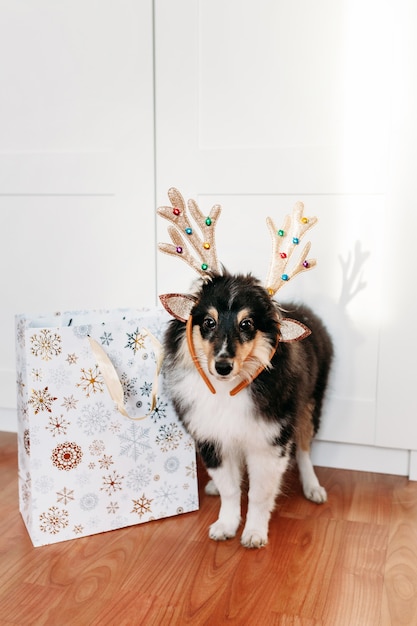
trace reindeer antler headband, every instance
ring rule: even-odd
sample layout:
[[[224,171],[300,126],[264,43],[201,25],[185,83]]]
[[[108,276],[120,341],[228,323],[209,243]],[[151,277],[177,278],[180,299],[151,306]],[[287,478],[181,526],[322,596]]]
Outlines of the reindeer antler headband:
[[[222,274],[222,268],[217,257],[215,242],[215,230],[221,211],[220,205],[214,205],[208,217],[203,214],[194,200],[189,200],[186,207],[184,199],[177,189],[171,187],[168,192],[171,205],[158,208],[157,213],[172,224],[168,229],[172,243],[164,243],[157,245],[162,252],[182,259],[204,279],[209,279],[211,275]],[[296,264],[291,270],[288,265],[306,232],[316,224],[317,218],[303,216],[304,206],[302,202],[296,202],[291,215],[286,216],[283,228],[277,230],[271,218],[267,218],[267,223],[272,239],[272,256],[265,288],[272,298],[282,286],[296,275],[315,266],[316,260],[307,258],[311,246],[310,242],[306,243]],[[183,322],[187,322],[187,338],[189,349],[195,364],[210,390],[216,392],[198,362],[192,341],[191,327],[192,323],[191,312],[196,303],[195,297],[182,294],[166,294],[160,296],[161,303],[171,315]],[[293,341],[302,339],[310,334],[309,329],[299,322],[291,319],[281,319],[280,324],[281,336],[279,341]],[[251,382],[246,380],[229,393],[234,395]],[[195,224],[191,222],[187,213],[187,206]],[[255,377],[262,371],[262,367],[256,372]],[[196,230],[195,225],[199,228],[200,233]]]
[[[180,258],[204,278],[213,273],[218,274],[222,273],[221,265],[217,257],[215,242],[215,230],[221,211],[220,205],[214,205],[208,217],[203,214],[194,200],[188,200],[188,210],[201,232],[201,237],[187,215],[187,208],[183,197],[177,189],[172,188],[167,192],[172,205],[158,208],[157,213],[172,223],[168,230],[173,244],[161,243],[157,246],[164,253]],[[290,260],[305,234],[317,223],[317,217],[304,217],[304,206],[302,202],[297,202],[293,209],[292,215],[287,215],[282,228],[277,229],[272,219],[268,216],[267,223],[272,239],[272,256],[265,286],[271,297],[287,282],[298,274],[313,268],[316,264],[316,259],[306,259],[311,247],[311,242],[306,243],[303,249],[298,262],[292,270],[287,269]],[[191,247],[197,256],[192,254]]]

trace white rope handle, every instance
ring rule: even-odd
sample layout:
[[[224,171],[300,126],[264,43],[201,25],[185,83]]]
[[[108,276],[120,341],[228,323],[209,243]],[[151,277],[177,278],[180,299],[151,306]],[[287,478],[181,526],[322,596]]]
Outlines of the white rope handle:
[[[134,421],[143,420],[150,416],[156,407],[157,399],[159,375],[161,370],[163,359],[163,351],[161,343],[158,340],[148,329],[144,328],[142,331],[144,335],[149,337],[153,345],[156,361],[156,369],[152,386],[150,411],[146,415],[138,417],[131,417],[125,409],[123,388],[113,364],[106,353],[97,341],[95,341],[92,337],[88,336],[91,348],[95,357],[107,388],[111,397],[114,402],[117,409],[122,415]]]

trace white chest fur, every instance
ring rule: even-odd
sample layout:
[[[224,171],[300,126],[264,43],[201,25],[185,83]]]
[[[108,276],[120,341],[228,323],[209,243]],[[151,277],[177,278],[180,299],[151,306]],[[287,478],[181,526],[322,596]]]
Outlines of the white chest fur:
[[[262,448],[267,444],[271,444],[273,440],[279,433],[280,427],[276,424],[269,424],[257,416],[257,409],[248,389],[244,389],[234,396],[230,396],[230,390],[236,386],[236,381],[223,382],[211,379],[216,389],[216,393],[212,394],[198,373],[189,371],[183,376],[176,376],[176,381],[170,381],[175,387],[174,394],[182,399],[184,405],[192,407],[185,417],[188,429],[195,438],[201,441],[219,442],[223,449],[228,448],[253,449],[258,447]]]

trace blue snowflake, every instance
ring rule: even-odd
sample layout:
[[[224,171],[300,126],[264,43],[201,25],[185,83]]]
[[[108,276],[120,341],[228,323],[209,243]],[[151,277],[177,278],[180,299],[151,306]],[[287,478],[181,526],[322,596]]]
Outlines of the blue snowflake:
[[[152,383],[146,382],[146,380],[140,389],[141,395],[143,395],[147,397],[149,397],[152,391]]]
[[[158,420],[167,416],[166,411],[168,404],[161,401],[161,400],[158,396],[156,405],[150,416],[153,421],[155,422]],[[150,405],[149,403],[149,407],[150,409]]]
[[[144,465],[140,465],[133,469],[128,472],[127,481],[127,485],[128,487],[137,491],[145,487],[150,483],[152,474],[152,469]]]
[[[112,333],[103,332],[103,336],[100,337],[100,338],[102,345],[107,345],[108,347],[113,340],[112,335]]]
[[[138,326],[133,333],[126,333],[128,338],[125,348],[129,348],[133,350],[134,354],[140,349],[143,349],[145,346],[145,339],[144,335],[140,333]]]
[[[170,457],[165,461],[164,466],[165,470],[169,473],[173,473],[177,471],[178,470],[180,466],[180,462],[178,458],[176,457]]]
[[[93,405],[88,405],[83,407],[77,420],[77,424],[83,431],[86,435],[95,435],[98,433],[102,433],[107,429],[111,413],[102,402],[98,402]]]
[[[169,485],[166,481],[160,488],[155,490],[156,495],[155,499],[158,504],[162,506],[167,506],[173,502],[178,500],[177,491],[177,485]]]
[[[152,448],[149,442],[149,434],[150,428],[144,428],[134,423],[132,423],[125,432],[118,436],[121,444],[120,450],[120,454],[131,458],[136,462],[140,456]]]

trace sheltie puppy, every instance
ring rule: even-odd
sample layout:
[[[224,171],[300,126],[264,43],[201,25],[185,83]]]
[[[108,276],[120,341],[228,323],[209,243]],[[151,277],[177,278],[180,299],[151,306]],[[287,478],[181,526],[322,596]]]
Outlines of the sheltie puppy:
[[[243,473],[247,472],[249,483],[247,516],[241,539],[242,546],[258,548],[267,544],[269,520],[291,457],[296,456],[305,497],[317,503],[326,502],[326,490],[319,483],[310,460],[310,444],[319,427],[321,410],[333,354],[332,341],[322,322],[308,307],[285,304],[285,311],[274,302],[260,282],[251,276],[226,274],[212,276],[192,297],[195,302],[191,312],[191,333],[195,354],[190,351],[186,336],[186,323],[175,319],[169,322],[164,341],[164,383],[180,419],[193,438],[211,479],[206,488],[207,493],[221,495],[219,518],[210,526],[209,537],[217,541],[235,537],[241,521],[241,485]],[[312,334],[299,341],[282,341],[281,326],[286,314],[309,328]],[[248,385],[236,392],[237,385],[245,380]],[[199,373],[196,363],[203,370],[203,376]]]

